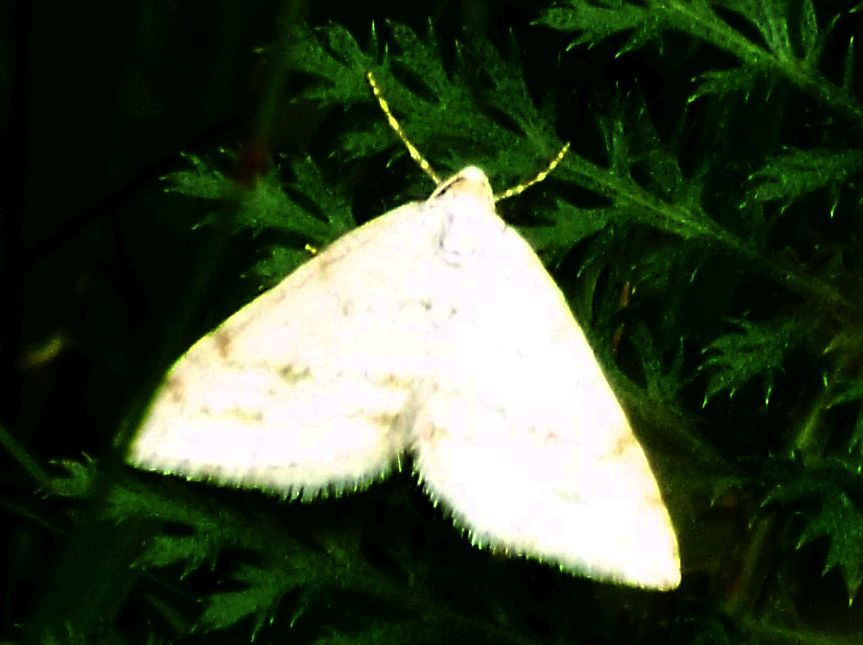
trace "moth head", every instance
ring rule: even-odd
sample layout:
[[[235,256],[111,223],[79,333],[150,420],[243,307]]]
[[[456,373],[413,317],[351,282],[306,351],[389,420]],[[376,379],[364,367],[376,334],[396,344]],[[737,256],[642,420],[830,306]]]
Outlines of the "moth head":
[[[475,208],[494,210],[494,196],[488,179],[483,171],[475,166],[467,166],[455,175],[440,184],[431,195],[430,200],[445,198],[455,200],[463,204],[467,204]]]

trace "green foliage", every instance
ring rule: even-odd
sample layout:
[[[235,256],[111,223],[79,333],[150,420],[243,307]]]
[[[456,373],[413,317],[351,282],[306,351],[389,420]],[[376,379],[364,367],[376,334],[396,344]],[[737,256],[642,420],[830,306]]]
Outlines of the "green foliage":
[[[800,330],[794,322],[784,319],[760,324],[756,324],[745,321],[738,321],[740,332],[721,336],[709,344],[705,350],[708,355],[701,367],[711,373],[706,388],[705,403],[721,391],[728,391],[729,396],[733,396],[737,390],[759,375],[764,379],[765,405],[769,405],[769,398],[774,386],[775,372],[781,370],[785,356],[796,344],[795,336]]]
[[[826,41],[843,14],[836,14],[820,23],[813,0],[802,0],[798,3],[790,0],[650,0],[641,3],[630,0],[570,0],[544,12],[537,22],[557,30],[578,35],[571,45],[594,45],[612,36],[631,33],[628,39],[617,51],[618,56],[656,42],[664,31],[681,32],[694,39],[722,50],[737,60],[737,66],[730,69],[703,71],[692,98],[737,93],[748,94],[759,81],[770,85],[782,79],[859,124],[863,115],[863,111],[848,90],[853,74],[847,69],[843,85],[837,86],[818,70]],[[730,17],[743,21],[754,33],[739,28]],[[853,39],[846,43],[850,54]]]
[[[787,205],[806,194],[819,189],[828,189],[834,204],[838,202],[840,188],[863,169],[863,153],[858,150],[819,150],[797,150],[771,159],[760,169],[752,175],[753,186],[750,192],[751,199],[762,202],[771,201],[779,201]]]
[[[863,582],[863,541],[858,531],[849,528],[863,526],[863,512],[860,507],[859,498],[860,487],[859,472],[848,472],[846,464],[840,461],[809,464],[804,471],[793,478],[784,478],[765,497],[763,506],[769,509],[772,505],[783,506],[784,512],[799,512],[801,525],[796,546],[799,549],[812,542],[825,538],[828,546],[823,569],[824,574],[835,569],[841,574],[846,586],[849,604],[853,602]]]
[[[459,49],[450,68],[444,65],[437,36],[430,30],[421,35],[403,25],[392,23],[388,25],[392,46],[383,65],[376,61],[377,37],[375,31],[365,52],[346,29],[336,24],[316,31],[304,29],[293,32],[285,55],[289,57],[290,68],[312,76],[316,82],[299,96],[322,105],[342,108],[358,103],[369,105],[370,93],[364,74],[372,71],[384,89],[388,102],[395,107],[398,117],[416,145],[425,155],[453,172],[465,165],[461,148],[468,146],[490,171],[493,186],[516,184],[543,167],[563,145],[533,103],[514,60],[507,60],[485,40],[472,41],[470,50]],[[360,128],[349,128],[340,142],[340,153],[348,160],[371,156],[381,150],[392,150],[397,157],[405,154],[400,142],[394,138],[385,121],[378,116]],[[408,74],[409,83],[400,79],[399,72]]]
[[[565,32],[573,32],[579,35],[570,43],[569,48],[584,45],[591,45],[621,33],[633,32],[616,53],[621,55],[640,48],[646,44],[657,39],[661,33],[663,13],[651,7],[619,0],[599,0],[595,2],[581,2],[577,0],[545,11],[536,23]]]
[[[219,169],[208,166],[198,155],[183,155],[193,167],[189,170],[178,171],[165,177],[170,192],[214,202],[218,210],[201,222],[200,226],[224,225],[229,235],[247,229],[255,238],[272,233],[283,236],[294,236],[315,246],[330,242],[355,226],[347,198],[331,187],[310,157],[291,161],[289,170],[294,179],[291,184],[293,192],[289,194],[279,173],[271,171],[262,176],[249,187],[240,186]],[[252,269],[259,281],[269,286],[309,256],[304,249],[279,244],[271,247],[268,255],[258,260]],[[223,154],[229,162],[236,162],[235,156]],[[230,217],[225,214],[229,207]]]
[[[838,382],[835,389],[835,395],[829,407],[850,405],[857,409],[852,426],[851,435],[848,441],[848,449],[850,453],[857,452],[856,459],[863,459],[863,404],[863,378],[858,377]]]
[[[364,74],[373,72],[404,131],[443,176],[471,163],[484,167],[498,193],[537,174],[570,137],[573,149],[548,180],[498,208],[538,250],[572,305],[647,449],[680,538],[684,571],[683,588],[664,598],[570,578],[547,567],[473,549],[442,514],[425,507],[409,475],[354,495],[303,503],[127,472],[120,456],[107,454],[94,461],[63,460],[63,473],[53,477],[4,430],[0,439],[17,464],[49,495],[47,504],[6,499],[5,508],[66,545],[54,584],[43,579],[45,604],[24,621],[45,641],[100,639],[164,642],[188,638],[312,642],[654,642],[672,635],[674,642],[839,642],[846,628],[806,613],[806,590],[816,583],[827,604],[840,597],[839,620],[863,631],[863,620],[845,608],[863,583],[863,391],[861,326],[863,109],[855,92],[854,9],[804,0],[564,0],[497,38],[383,21],[364,39],[337,22],[315,28],[291,23],[261,55],[278,73],[270,81],[287,108],[313,111],[323,122],[303,152],[286,151],[250,180],[237,170],[243,155],[214,148],[184,155],[188,167],[165,176],[170,203],[205,205],[205,214],[187,215],[181,245],[211,234],[237,244],[235,276],[248,268],[259,286],[271,286],[313,253],[359,223],[432,190],[376,106]],[[109,588],[99,603],[76,601],[69,588]],[[222,298],[236,297],[231,286],[217,281]],[[538,62],[530,47],[549,47]]]

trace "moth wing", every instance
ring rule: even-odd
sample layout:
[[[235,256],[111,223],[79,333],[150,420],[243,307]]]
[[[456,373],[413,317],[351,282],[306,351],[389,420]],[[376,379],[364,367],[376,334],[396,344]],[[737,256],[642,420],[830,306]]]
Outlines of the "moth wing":
[[[670,519],[647,460],[584,335],[563,296],[528,244],[489,209],[462,242],[473,236],[472,252],[456,272],[460,279],[440,277],[437,283],[460,286],[459,295],[450,294],[456,310],[434,367],[435,385],[414,425],[415,463],[430,495],[447,503],[474,541],[554,562],[584,576],[661,589],[676,587],[680,579],[677,543]]]
[[[400,416],[411,399],[414,381],[426,371],[430,319],[426,309],[427,257],[436,246],[436,218],[424,203],[411,203],[390,212],[345,235],[197,342],[170,370],[130,448],[129,461],[144,468],[240,485],[288,492],[302,487],[308,494],[332,484],[337,488],[352,486],[384,473],[407,444],[406,422]]]

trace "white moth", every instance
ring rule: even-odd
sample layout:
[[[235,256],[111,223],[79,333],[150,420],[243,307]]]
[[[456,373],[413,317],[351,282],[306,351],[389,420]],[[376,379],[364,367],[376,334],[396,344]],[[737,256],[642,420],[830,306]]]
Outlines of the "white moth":
[[[262,488],[287,495],[313,496],[320,491],[354,489],[382,476],[408,452],[428,493],[448,507],[475,542],[545,560],[593,578],[655,589],[674,589],[680,580],[677,540],[648,461],[565,299],[529,245],[496,214],[490,183],[480,168],[468,167],[439,185],[426,201],[405,204],[348,233],[201,339],[172,367],[131,445],[129,461],[140,467],[228,485]],[[373,88],[392,125],[403,136],[370,76]]]

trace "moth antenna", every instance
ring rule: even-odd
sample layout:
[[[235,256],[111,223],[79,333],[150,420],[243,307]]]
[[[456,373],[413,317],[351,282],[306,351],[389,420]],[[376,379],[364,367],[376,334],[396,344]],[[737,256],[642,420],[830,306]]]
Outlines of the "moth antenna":
[[[570,147],[570,143],[568,141],[551,161],[546,168],[529,180],[507,189],[502,193],[494,196],[495,202],[498,202],[520,194],[530,187],[544,180],[561,162],[567,153]]]
[[[429,163],[409,139],[399,123],[392,113],[379,85],[372,72],[367,72],[366,78],[381,109],[384,113],[390,126],[394,131],[407,149],[410,156],[419,166],[423,172],[429,176],[436,185],[441,183],[442,179],[433,169]]]

